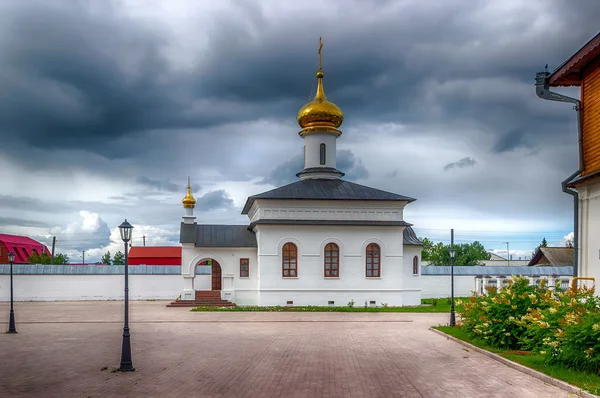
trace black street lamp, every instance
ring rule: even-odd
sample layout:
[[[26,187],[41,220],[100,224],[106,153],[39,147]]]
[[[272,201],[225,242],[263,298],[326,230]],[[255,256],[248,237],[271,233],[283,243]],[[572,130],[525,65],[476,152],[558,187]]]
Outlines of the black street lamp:
[[[124,255],[125,259],[124,269],[125,281],[124,295],[125,313],[123,333],[122,350],[120,366],[118,370],[123,372],[132,371],[136,371],[133,367],[131,355],[131,350],[130,335],[128,323],[128,247],[128,243],[131,239],[133,226],[126,220],[119,226],[121,237],[124,243],[124,247],[125,251]]]
[[[15,322],[14,312],[13,305],[13,264],[15,259],[15,255],[12,251],[8,253],[8,259],[10,263],[10,311],[9,324],[9,328],[7,333],[17,333]]]
[[[450,326],[453,327],[455,326],[455,317],[454,294],[454,260],[456,252],[454,248],[452,246],[449,250],[450,257],[451,263],[451,299],[450,322]]]

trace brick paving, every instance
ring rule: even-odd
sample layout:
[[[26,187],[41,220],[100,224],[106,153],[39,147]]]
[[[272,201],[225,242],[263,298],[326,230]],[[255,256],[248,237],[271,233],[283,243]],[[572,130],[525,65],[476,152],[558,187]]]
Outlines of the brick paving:
[[[473,352],[428,330],[430,326],[447,322],[446,314],[379,313],[192,313],[187,308],[166,308],[164,301],[137,301],[130,304],[133,360],[137,372],[121,374],[109,371],[119,365],[123,310],[123,302],[95,302],[15,303],[18,335],[0,334],[0,397],[138,397],[420,397],[570,397],[568,393],[480,354]],[[8,305],[0,302],[1,327],[6,330],[8,323]]]

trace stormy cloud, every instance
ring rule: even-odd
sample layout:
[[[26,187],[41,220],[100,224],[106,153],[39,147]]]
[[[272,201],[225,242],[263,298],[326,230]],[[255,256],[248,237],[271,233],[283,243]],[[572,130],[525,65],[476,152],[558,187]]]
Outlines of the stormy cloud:
[[[105,222],[110,233],[126,217],[157,236],[155,242],[172,242],[182,213],[181,202],[189,174],[204,221],[218,223],[246,223],[239,212],[247,196],[293,181],[302,164],[302,139],[297,135],[296,112],[314,93],[318,35],[324,36],[323,61],[325,94],[344,111],[343,135],[338,139],[338,167],[351,181],[418,198],[405,209],[407,220],[433,237],[443,237],[450,226],[468,231],[552,231],[559,241],[572,230],[571,199],[560,191],[560,182],[577,168],[576,115],[569,105],[540,100],[534,93],[533,78],[548,63],[554,69],[596,34],[600,11],[596,0],[578,0],[576,8],[569,0],[491,1],[448,0],[434,6],[423,1],[350,1],[308,2],[292,7],[286,2],[251,1],[210,3],[187,1],[167,3],[155,8],[133,0],[97,2],[75,1],[8,0],[0,4],[0,181],[1,224],[4,232],[50,234],[51,226],[66,231],[83,210]],[[537,236],[522,245],[537,246]],[[110,238],[102,226],[102,243]],[[511,203],[512,214],[505,214],[506,203]],[[569,95],[578,96],[577,90],[563,89]],[[490,248],[499,243],[489,237]]]

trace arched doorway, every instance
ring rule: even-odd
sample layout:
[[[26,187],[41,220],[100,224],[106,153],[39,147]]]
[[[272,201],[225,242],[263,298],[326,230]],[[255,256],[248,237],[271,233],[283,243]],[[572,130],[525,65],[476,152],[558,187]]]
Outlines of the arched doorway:
[[[211,275],[210,280],[210,290],[215,291],[222,291],[222,270],[220,264],[216,260],[212,259],[206,259],[199,262],[196,266],[196,276],[203,275]],[[203,286],[205,286],[208,288],[203,282]],[[200,290],[197,287],[196,290]]]

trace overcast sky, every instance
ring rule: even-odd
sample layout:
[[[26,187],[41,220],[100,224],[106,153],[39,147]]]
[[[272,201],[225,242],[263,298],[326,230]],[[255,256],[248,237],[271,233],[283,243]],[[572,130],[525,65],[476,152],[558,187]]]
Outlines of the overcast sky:
[[[523,0],[272,1],[149,1],[1,0],[0,13],[0,232],[30,235],[41,240],[55,234],[58,248],[76,260],[76,250],[89,250],[86,259],[95,260],[107,247],[113,251],[120,246],[116,226],[126,218],[135,226],[133,243],[141,245],[144,234],[148,244],[177,244],[187,177],[191,176],[197,203],[196,214],[199,223],[247,223],[240,211],[247,197],[296,180],[295,173],[302,169],[302,143],[295,114],[309,98],[317,63],[318,38],[322,34],[325,94],[344,111],[343,135],[338,140],[338,167],[354,182],[418,198],[406,207],[405,217],[421,235],[437,240],[449,240],[449,228],[455,228],[457,241],[479,240],[502,255],[508,240],[516,255],[528,255],[543,237],[557,245],[573,228],[571,197],[561,192],[560,182],[577,169],[576,116],[570,105],[536,98],[533,78],[547,63],[552,71],[597,33],[600,9],[598,0]],[[560,91],[578,97],[577,89]]]

